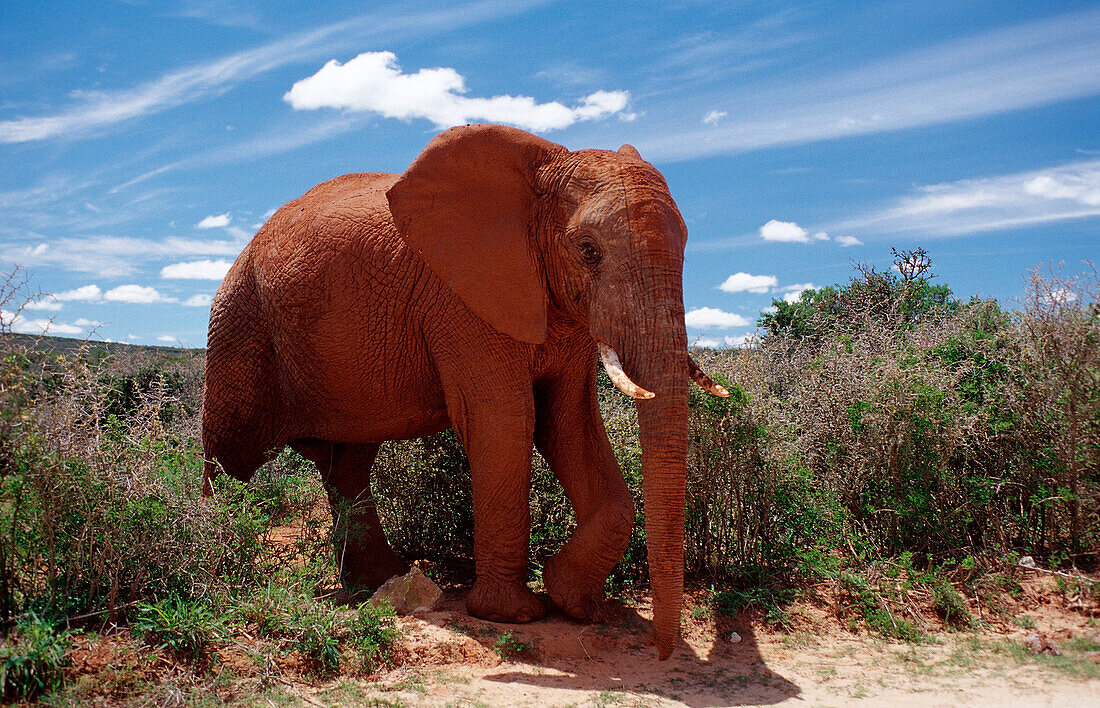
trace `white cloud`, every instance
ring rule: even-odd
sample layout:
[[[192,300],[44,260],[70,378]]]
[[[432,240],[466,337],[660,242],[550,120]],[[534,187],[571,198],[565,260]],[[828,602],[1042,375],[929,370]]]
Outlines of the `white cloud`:
[[[84,331],[79,327],[74,325],[43,318],[28,319],[21,314],[0,309],[0,324],[14,332],[28,334],[71,335],[80,334]]]
[[[727,116],[727,112],[715,110],[708,111],[701,122],[707,125],[713,125],[718,123],[722,119]]]
[[[102,277],[124,277],[134,274],[140,265],[151,260],[187,257],[216,256],[237,257],[247,241],[234,239],[185,239],[174,237],[163,239],[145,239],[111,236],[59,237],[52,248],[37,256],[30,256],[19,242],[0,243],[0,260],[9,260],[28,267],[41,266],[56,267],[75,272],[94,273]]]
[[[722,339],[725,345],[732,347],[742,347],[751,346],[756,337],[755,333],[750,332],[745,334],[734,336],[727,336]]]
[[[161,277],[167,279],[177,279],[222,280],[233,263],[227,260],[220,259],[218,260],[204,260],[176,263],[163,267],[160,272]]]
[[[726,312],[720,309],[705,307],[691,310],[685,314],[685,324],[689,327],[708,329],[712,328],[719,329],[750,325],[749,321],[739,314]]]
[[[108,290],[104,295],[105,300],[110,301],[137,304],[148,304],[174,302],[174,298],[166,297],[154,288],[135,284],[127,284]]]
[[[954,236],[1100,215],[1100,159],[1063,164],[1038,170],[962,180],[918,187],[910,194],[896,199],[885,208],[851,219],[837,227],[872,233],[892,234],[915,231],[927,236]]]
[[[743,272],[739,272],[729,276],[718,288],[726,292],[732,293],[743,292],[764,293],[777,285],[777,277],[769,275],[753,275]]]
[[[829,236],[824,232],[817,232],[811,235],[811,240],[821,241],[825,241],[829,240]]]
[[[86,318],[80,318],[75,321],[76,325],[84,327],[88,327],[94,329],[105,325],[106,323],[94,320],[90,320]]]
[[[769,221],[759,229],[760,236],[765,240],[779,242],[792,242],[809,243],[811,240],[806,230],[801,227],[796,223],[792,222],[785,222],[773,219]]]
[[[176,337],[171,335],[163,335],[156,337],[157,341],[171,343],[178,341]]]
[[[210,215],[205,217],[196,224],[195,228],[201,229],[222,228],[227,227],[230,223],[231,217],[229,212],[217,215]]]
[[[59,302],[56,298],[50,295],[45,295],[41,298],[29,301],[23,305],[24,309],[31,310],[60,311],[63,307],[63,303]]]
[[[855,237],[847,235],[842,235],[835,238],[836,243],[843,247],[849,247],[863,245],[862,241]]]
[[[800,293],[806,290],[815,290],[816,286],[811,282],[807,282],[805,283],[798,283],[784,286],[780,289],[786,292],[795,292]]]
[[[545,131],[564,128],[576,122],[597,119],[622,111],[630,99],[627,91],[598,91],[582,98],[579,104],[570,108],[556,101],[539,104],[532,97],[502,95],[489,98],[467,97],[464,77],[452,68],[443,67],[420,70],[414,74],[402,73],[393,52],[365,52],[344,64],[332,59],[313,75],[295,83],[282,98],[297,110],[331,108],[378,113],[384,117],[402,119],[425,118],[440,128],[480,121],[504,123],[536,131]]]
[[[802,297],[802,291],[791,291],[786,293],[783,297],[783,299],[785,302],[793,304],[801,301]]]
[[[199,293],[188,298],[181,303],[182,305],[190,307],[209,307],[213,298],[209,294]]]
[[[707,348],[714,349],[735,347],[737,348],[750,346],[755,341],[756,335],[750,332],[745,334],[733,336],[725,336],[720,338],[714,337],[700,337],[696,338],[689,343],[689,347],[699,349]]]
[[[102,292],[98,286],[94,284],[90,284],[81,287],[52,295],[53,298],[60,301],[73,301],[92,302],[99,301],[102,297]]]

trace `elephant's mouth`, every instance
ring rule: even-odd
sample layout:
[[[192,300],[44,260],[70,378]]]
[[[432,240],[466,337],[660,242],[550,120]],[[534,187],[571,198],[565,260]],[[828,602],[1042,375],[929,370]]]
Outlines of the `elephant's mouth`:
[[[651,399],[655,397],[654,393],[643,388],[632,381],[623,369],[618,354],[609,346],[600,341],[598,345],[602,363],[610,379],[619,390],[631,398],[640,399]],[[689,353],[685,352],[690,377],[701,387],[713,394],[720,397],[726,397],[730,395],[729,391],[711,379],[692,358]]]

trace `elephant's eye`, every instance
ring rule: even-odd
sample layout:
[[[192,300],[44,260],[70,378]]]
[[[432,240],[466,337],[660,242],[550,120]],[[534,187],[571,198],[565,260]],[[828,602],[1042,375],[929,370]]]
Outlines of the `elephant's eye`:
[[[591,266],[597,265],[600,261],[602,257],[602,253],[597,243],[590,238],[583,238],[578,242],[577,246],[582,260],[587,264]]]

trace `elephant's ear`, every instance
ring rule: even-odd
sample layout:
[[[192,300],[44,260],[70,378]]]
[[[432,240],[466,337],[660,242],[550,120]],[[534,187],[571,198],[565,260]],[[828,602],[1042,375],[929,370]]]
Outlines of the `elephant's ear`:
[[[397,230],[413,251],[461,298],[468,308],[499,331],[523,342],[540,343],[545,340],[548,293],[531,238],[536,192],[534,186],[536,170],[566,149],[518,129],[491,125],[474,125],[449,129],[434,138],[386,194]]]

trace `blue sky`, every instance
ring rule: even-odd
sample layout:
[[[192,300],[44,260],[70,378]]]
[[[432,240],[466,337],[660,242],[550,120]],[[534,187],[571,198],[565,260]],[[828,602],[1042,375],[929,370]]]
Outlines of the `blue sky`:
[[[928,249],[940,279],[961,296],[996,297],[1009,307],[1023,297],[1026,273],[1037,264],[1063,262],[1073,272],[1100,261],[1100,10],[1098,3],[921,2],[813,3],[728,2],[606,3],[536,1],[260,3],[229,0],[50,2],[4,1],[0,12],[0,264],[19,264],[30,273],[34,290],[55,293],[22,310],[15,329],[119,341],[204,345],[209,300],[226,269],[269,212],[327,178],[354,171],[401,171],[440,128],[470,121],[510,122],[574,149],[632,144],[664,173],[689,227],[684,296],[691,339],[707,344],[735,343],[751,331],[761,308],[799,288],[847,281],[853,260],[889,267],[891,247]]]

